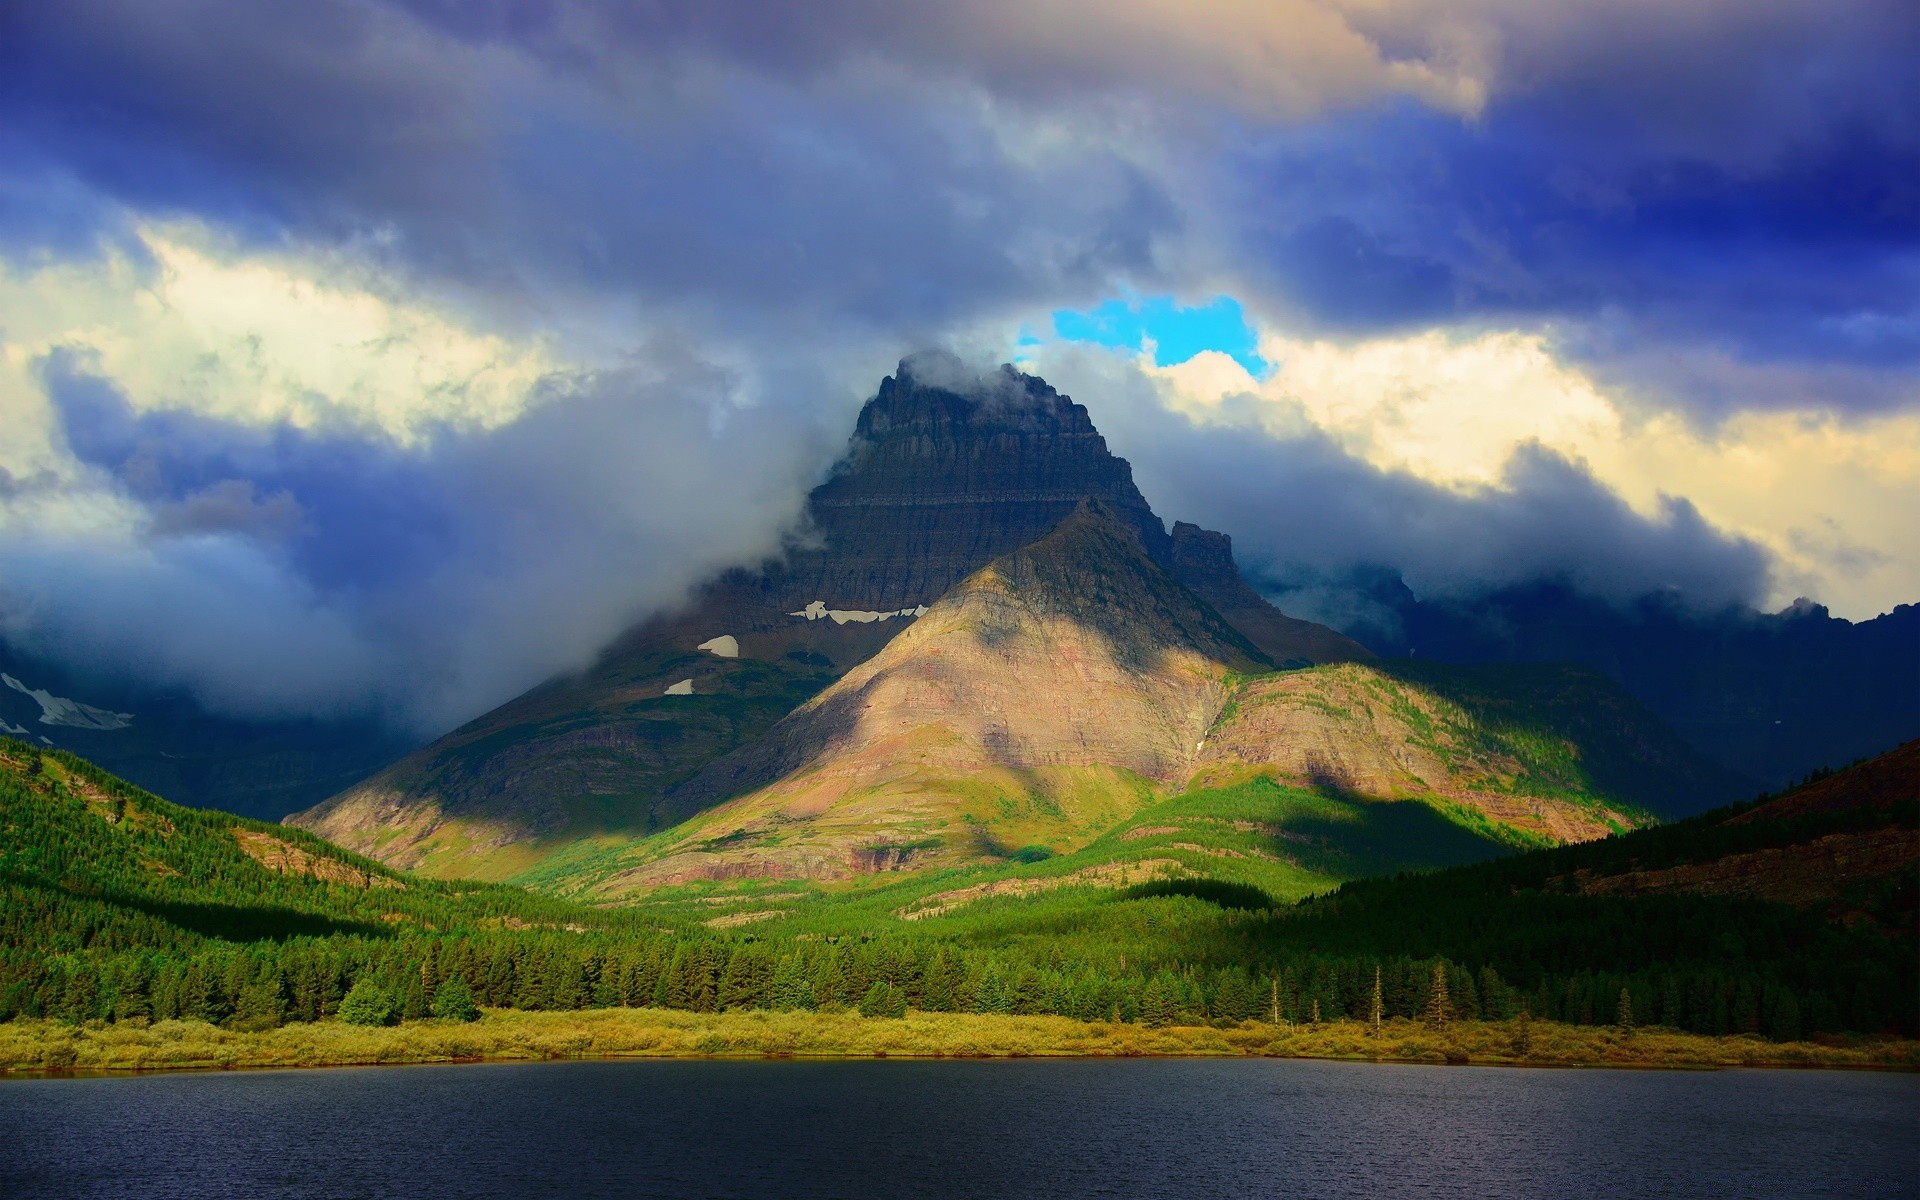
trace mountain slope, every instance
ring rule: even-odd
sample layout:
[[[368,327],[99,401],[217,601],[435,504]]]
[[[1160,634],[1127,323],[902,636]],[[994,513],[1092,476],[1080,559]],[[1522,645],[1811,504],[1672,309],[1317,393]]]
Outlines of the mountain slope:
[[[1223,538],[1198,556],[1181,550],[1211,536],[1188,525],[1171,538],[1135,487],[1128,464],[1108,451],[1084,407],[1009,367],[982,380],[955,382],[955,364],[926,358],[906,360],[863,409],[845,458],[809,499],[806,534],[777,561],[726,574],[701,591],[686,611],[629,630],[587,671],[540,686],[291,821],[391,863],[434,874],[502,878],[583,837],[645,836],[687,815],[689,791],[668,802],[675,788],[716,758],[752,743],[798,704],[884,646],[954,585],[987,563],[1042,538],[1089,496],[1101,502],[1153,563],[1193,577],[1233,601],[1231,617],[1268,656],[1298,662],[1366,658],[1367,650],[1326,628],[1285,618],[1240,581]]]
[[[1648,820],[1644,809],[1690,783],[1723,800],[1728,782],[1605,680],[1581,672],[1429,672],[1411,680],[1356,662],[1279,673],[1212,608],[1151,561],[1130,529],[1108,506],[1088,500],[1052,534],[972,575],[881,651],[774,726],[766,737],[709,765],[663,801],[688,823],[640,843],[611,839],[556,855],[524,881],[569,892],[626,895],[707,881],[770,879],[846,881],[882,872],[941,870],[1080,851],[1125,823],[1137,845],[1113,846],[1103,862],[1183,862],[1163,851],[1218,834],[1179,817],[1139,826],[1170,795],[1231,788],[1262,777],[1283,785],[1274,811],[1243,814],[1284,844],[1258,851],[1273,861],[1299,862],[1298,845],[1275,824],[1300,792],[1333,852],[1301,867],[1324,885],[1380,859],[1399,869],[1486,856],[1508,848],[1598,837]],[[1357,853],[1380,809],[1408,800],[1477,849],[1464,850],[1429,832],[1430,852]]]
[[[338,934],[384,939],[400,931],[454,931],[598,919],[572,906],[516,889],[488,885],[449,884],[409,877],[307,834],[221,812],[171,804],[65,752],[0,737],[0,955],[38,959],[71,952],[191,948],[210,939],[231,942]]]
[[[1048,536],[981,569],[947,594],[888,646],[778,724],[765,739],[707,767],[670,797],[688,816],[730,796],[751,795],[705,817],[672,838],[695,858],[619,879],[619,887],[712,869],[730,873],[835,877],[877,862],[892,868],[967,860],[1007,840],[1072,840],[1132,810],[1153,786],[1175,781],[1218,708],[1229,672],[1268,666],[1244,638],[1157,566],[1120,512],[1089,499]],[[717,866],[712,852],[690,848],[720,842]]]
[[[1491,822],[1502,839],[1526,846],[1584,841],[1647,822],[1647,814],[1673,815],[1724,802],[1744,789],[1742,780],[1702,759],[1616,686],[1593,672],[1553,667],[1482,669],[1346,664],[1240,680],[1193,763],[1195,786],[1213,785],[1255,775],[1328,791],[1385,800],[1419,798],[1456,813],[1461,820]]]

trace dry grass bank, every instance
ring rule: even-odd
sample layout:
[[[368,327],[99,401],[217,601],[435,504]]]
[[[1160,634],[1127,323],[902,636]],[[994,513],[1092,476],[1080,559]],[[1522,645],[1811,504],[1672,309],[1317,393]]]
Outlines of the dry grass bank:
[[[1228,1028],[1085,1023],[1061,1017],[915,1013],[903,1019],[865,1018],[850,1013],[752,1012],[705,1014],[649,1009],[606,1009],[575,1012],[490,1011],[476,1024],[418,1021],[394,1027],[358,1027],[331,1021],[246,1034],[196,1022],[77,1027],[53,1021],[21,1020],[0,1025],[0,1072],[268,1067],[622,1056],[856,1057],[1255,1056],[1522,1065],[1640,1067],[1820,1066],[1920,1069],[1920,1042],[1905,1040],[1776,1043],[1742,1037],[1712,1038],[1651,1029],[1625,1034],[1613,1029],[1533,1022],[1523,1048],[1512,1024],[1463,1022],[1442,1033],[1408,1022],[1391,1022],[1377,1038],[1356,1022],[1284,1027],[1252,1022]]]

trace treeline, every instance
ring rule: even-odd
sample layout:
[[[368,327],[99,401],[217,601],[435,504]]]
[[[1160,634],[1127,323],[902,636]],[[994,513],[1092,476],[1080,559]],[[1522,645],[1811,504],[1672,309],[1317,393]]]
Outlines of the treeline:
[[[906,937],[804,941],[666,933],[625,937],[543,932],[383,939],[336,936],[239,945],[210,944],[191,954],[144,951],[47,956],[12,947],[0,952],[0,1020],[30,1015],[71,1021],[188,1018],[251,1029],[334,1017],[352,986],[366,979],[391,998],[397,1019],[428,1017],[441,984],[457,978],[483,1006],[540,1010],[651,1006],[702,1012],[747,1009],[856,1009],[882,1015],[906,1010],[1057,1015],[1154,1024],[1272,1020],[1296,1023],[1370,1018],[1376,977],[1386,1019],[1430,1016],[1439,966],[1448,1017],[1505,1021],[1521,1014],[1579,1024],[1615,1024],[1628,1012],[1636,1022],[1716,1035],[1745,1033],[1786,1040],[1824,1032],[1890,1032],[1900,1028],[1879,997],[1818,989],[1801,993],[1753,974],[1653,969],[1623,974],[1582,971],[1521,986],[1494,967],[1409,957],[1353,959],[1306,953],[1262,969],[1148,963],[1125,973],[1090,969],[1057,950],[1035,955]],[[1180,905],[1200,902],[1176,898],[1132,903]]]

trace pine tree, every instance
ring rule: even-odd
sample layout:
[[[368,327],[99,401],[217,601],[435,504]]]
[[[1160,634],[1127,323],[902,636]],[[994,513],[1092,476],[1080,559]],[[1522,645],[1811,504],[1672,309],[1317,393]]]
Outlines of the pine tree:
[[[1532,1020],[1529,1008],[1523,1006],[1514,1021],[1512,1040],[1514,1052],[1523,1057],[1531,1053],[1531,1026]]]
[[[1370,1004],[1369,1033],[1373,1036],[1379,1036],[1382,1030],[1383,1014],[1383,996],[1381,967],[1376,964]]]
[[[1444,961],[1437,961],[1434,966],[1425,1013],[1425,1020],[1429,1027],[1436,1030],[1446,1029],[1450,1021],[1451,1013],[1447,989],[1447,979]]]
[[[879,1018],[901,1018],[906,1015],[907,997],[903,990],[884,980],[880,980],[872,984],[858,1006],[858,1012],[862,1017]]]
[[[1616,1023],[1623,1034],[1631,1035],[1634,1029],[1634,1019],[1629,989],[1623,986],[1620,991],[1617,1004],[1617,1018]]]
[[[1281,1024],[1281,1017],[1279,995],[1279,980],[1275,976],[1270,982],[1270,1020],[1272,1024],[1277,1025]]]
[[[1175,1002],[1169,993],[1162,976],[1156,975],[1147,985],[1142,995],[1140,1005],[1140,1017],[1143,1024],[1157,1028],[1171,1024],[1175,1013]]]

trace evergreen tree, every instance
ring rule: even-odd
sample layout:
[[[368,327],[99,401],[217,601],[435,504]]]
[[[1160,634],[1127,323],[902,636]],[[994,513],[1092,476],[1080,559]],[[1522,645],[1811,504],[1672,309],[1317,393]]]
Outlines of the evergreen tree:
[[[907,1010],[907,997],[903,990],[884,980],[873,983],[857,1007],[861,1016],[879,1018],[903,1018]]]
[[[282,982],[278,972],[269,967],[259,971],[241,987],[229,1026],[237,1030],[255,1032],[277,1027],[285,1021],[286,1006]]]
[[[432,1015],[439,1019],[466,1022],[478,1021],[481,1015],[470,989],[463,976],[454,975],[442,982],[434,993],[432,1004]]]
[[[1376,963],[1371,997],[1369,1019],[1369,1033],[1375,1037],[1381,1033],[1383,1018],[1383,993],[1381,967]]]
[[[1630,993],[1628,988],[1623,986],[1620,991],[1617,1004],[1616,1023],[1618,1027],[1623,1033],[1631,1035],[1634,1029],[1634,1018]]]
[[[1448,997],[1446,968],[1444,961],[1435,961],[1425,1012],[1425,1022],[1431,1028],[1439,1031],[1448,1027],[1451,1017],[1451,1009]]]
[[[1176,1002],[1170,994],[1162,975],[1156,975],[1147,985],[1141,997],[1140,1006],[1140,1019],[1143,1024],[1155,1028],[1163,1027],[1172,1023],[1176,1009]]]

